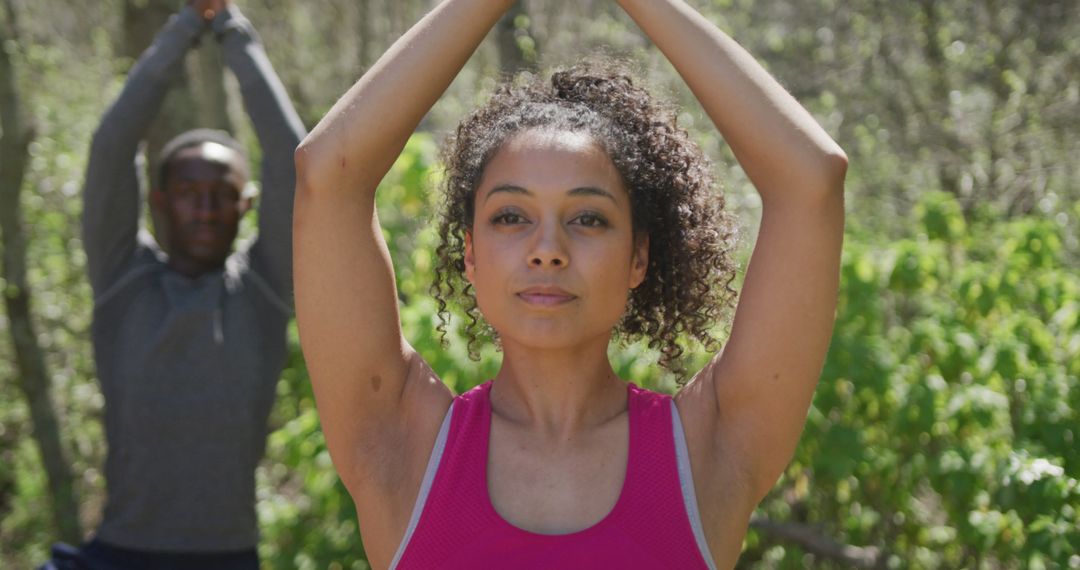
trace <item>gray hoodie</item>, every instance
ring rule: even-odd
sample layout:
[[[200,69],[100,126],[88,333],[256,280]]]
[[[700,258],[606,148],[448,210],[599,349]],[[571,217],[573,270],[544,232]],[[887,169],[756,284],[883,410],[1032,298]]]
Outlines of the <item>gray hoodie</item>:
[[[105,426],[109,449],[105,472],[109,499],[96,537],[115,546],[148,551],[217,552],[250,549],[258,543],[254,471],[264,452],[268,417],[274,399],[276,383],[287,355],[286,329],[292,310],[291,218],[295,179],[293,152],[305,132],[251,25],[234,5],[213,20],[213,31],[222,43],[224,60],[240,84],[243,100],[262,147],[261,194],[257,240],[231,254],[224,269],[190,279],[167,268],[167,256],[139,225],[142,208],[136,158],[139,146],[189,48],[206,28],[189,6],[173,17],[133,68],[120,96],[105,115],[92,142],[84,192],[83,235],[95,305],[92,332],[98,374],[105,401]]]

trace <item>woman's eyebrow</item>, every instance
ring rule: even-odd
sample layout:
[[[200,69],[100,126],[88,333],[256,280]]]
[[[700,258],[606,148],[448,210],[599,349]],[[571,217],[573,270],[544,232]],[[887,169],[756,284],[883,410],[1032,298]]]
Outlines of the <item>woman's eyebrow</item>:
[[[500,184],[490,189],[484,197],[484,203],[494,194],[502,192],[531,196],[532,192],[524,188],[510,184]]]
[[[607,198],[613,202],[617,202],[615,196],[610,192],[604,189],[597,187],[588,186],[586,187],[580,187],[569,190],[567,194],[571,196],[597,196]],[[488,191],[484,198],[485,203],[492,195],[501,192],[531,196],[532,192],[522,187],[511,184],[499,184]]]
[[[617,202],[615,196],[610,192],[604,189],[597,187],[581,187],[572,189],[568,193],[569,196],[598,196],[607,198],[613,202]]]

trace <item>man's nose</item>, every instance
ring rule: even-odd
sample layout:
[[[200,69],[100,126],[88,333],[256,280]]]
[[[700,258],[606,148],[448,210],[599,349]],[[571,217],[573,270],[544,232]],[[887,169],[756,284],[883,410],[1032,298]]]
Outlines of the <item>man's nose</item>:
[[[215,216],[220,212],[221,204],[216,192],[210,191],[202,191],[197,194],[196,210],[200,217],[211,217]]]

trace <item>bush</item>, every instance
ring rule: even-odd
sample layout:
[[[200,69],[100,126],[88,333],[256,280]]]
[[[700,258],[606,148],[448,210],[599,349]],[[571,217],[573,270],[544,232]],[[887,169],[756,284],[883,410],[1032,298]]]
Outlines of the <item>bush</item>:
[[[1080,378],[1080,279],[1067,266],[1061,225],[1035,218],[965,221],[952,195],[935,193],[925,196],[916,209],[919,230],[913,238],[885,244],[871,244],[854,236],[845,248],[837,322],[828,358],[800,448],[784,479],[760,510],[772,516],[818,524],[846,543],[882,546],[895,567],[937,568],[980,567],[1080,567],[1080,483]],[[777,567],[801,566],[804,553],[788,547]],[[748,559],[760,559],[769,547],[754,535]]]

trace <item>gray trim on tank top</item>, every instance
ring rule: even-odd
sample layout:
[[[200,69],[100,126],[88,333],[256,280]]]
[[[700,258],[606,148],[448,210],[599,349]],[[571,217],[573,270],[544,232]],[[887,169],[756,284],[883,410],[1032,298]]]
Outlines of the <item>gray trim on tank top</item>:
[[[673,432],[678,472],[682,497],[696,543],[703,558],[710,570],[717,570],[705,538],[696,496],[685,435],[677,408],[673,400],[671,401]],[[393,570],[397,567],[417,526],[423,511],[444,451],[454,407],[453,403],[445,415],[428,462],[406,532],[397,550],[389,568]]]
[[[680,416],[675,401],[671,400],[672,417],[678,472],[685,508],[700,552],[709,569],[716,570],[716,566],[705,538],[695,490],[686,439]]]
[[[421,515],[423,511],[444,451],[456,399],[448,409],[443,420],[439,431],[423,477],[420,489],[404,536],[389,567],[390,570],[394,570],[398,565],[417,526]]]

